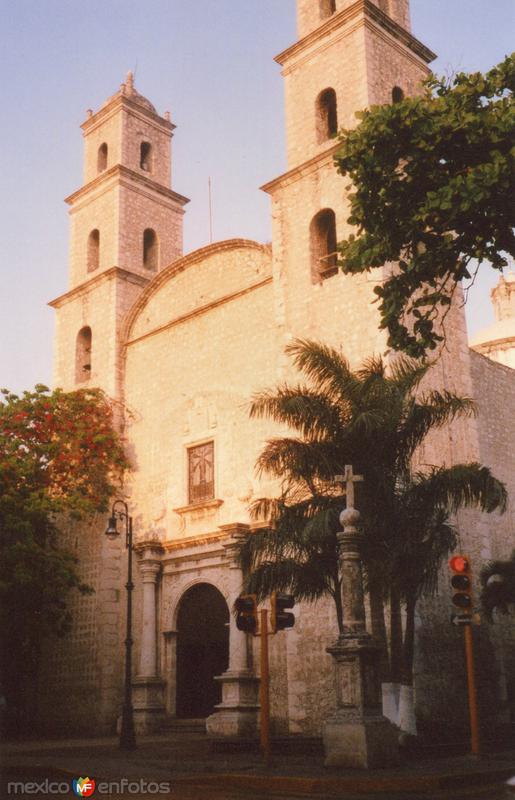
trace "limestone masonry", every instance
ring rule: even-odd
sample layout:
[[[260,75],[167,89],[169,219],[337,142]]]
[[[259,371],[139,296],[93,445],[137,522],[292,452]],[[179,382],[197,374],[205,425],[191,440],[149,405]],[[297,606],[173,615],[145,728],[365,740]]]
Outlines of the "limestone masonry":
[[[297,0],[298,40],[277,56],[285,84],[287,171],[262,188],[270,195],[273,226],[272,246],[241,239],[219,242],[184,256],[181,225],[188,200],[172,188],[171,144],[175,125],[135,90],[133,76],[82,124],[85,146],[84,185],[67,198],[71,225],[69,289],[51,303],[56,312],[54,383],[65,390],[98,385],[126,409],[122,425],[133,470],[127,489],[136,539],[134,704],[138,730],[153,730],[171,717],[204,719],[212,736],[247,736],[256,733],[258,645],[235,627],[232,606],[241,589],[242,576],[234,561],[234,543],[251,529],[249,502],[275,489],[256,477],[254,464],[265,440],[279,431],[268,422],[248,419],[247,406],[252,393],[296,377],[283,351],[294,336],[318,338],[340,348],[355,368],[367,357],[386,351],[385,333],[379,330],[373,290],[383,271],[351,278],[336,271],[334,244],[349,233],[343,181],[333,166],[336,130],[356,124],[354,111],[416,92],[435,55],[410,32],[408,0]],[[95,594],[75,599],[73,632],[67,640],[51,646],[42,675],[40,716],[49,728],[100,734],[114,731],[122,700],[126,554],[122,546],[104,537],[106,519],[100,516],[69,530],[86,582],[94,586]],[[512,311],[515,281],[510,274],[495,291],[500,333],[468,348],[463,309],[456,304],[446,322],[447,344],[431,373],[430,383],[475,398],[480,414],[432,437],[418,456],[423,465],[481,461],[514,490],[515,361],[497,354],[515,343]],[[324,649],[337,638],[331,603],[298,604],[295,627],[271,639],[272,719],[274,732],[318,735],[335,702],[331,658]],[[465,692],[461,633],[449,624],[450,604],[445,577],[436,600],[422,605],[417,625],[416,708],[419,723],[430,730],[448,717],[449,693]],[[477,629],[484,714],[495,723],[515,712],[515,634],[500,624]],[[503,517],[464,512],[457,519],[463,548],[478,566],[485,558],[509,556],[513,540],[513,504]],[[455,713],[465,719],[466,701]]]

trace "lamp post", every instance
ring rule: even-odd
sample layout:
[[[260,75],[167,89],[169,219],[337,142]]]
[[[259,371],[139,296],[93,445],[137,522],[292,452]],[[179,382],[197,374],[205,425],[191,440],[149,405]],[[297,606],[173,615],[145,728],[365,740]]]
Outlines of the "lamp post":
[[[128,553],[128,568],[126,588],[127,592],[127,618],[125,648],[125,681],[121,728],[119,743],[121,749],[132,750],[136,748],[136,744],[133,718],[132,695],[132,667],[131,663],[132,651],[132,591],[134,587],[132,580],[132,518],[129,514],[127,503],[121,500],[116,500],[113,504],[106,532],[107,537],[113,540],[118,537],[117,520],[125,521],[126,541],[126,546]]]

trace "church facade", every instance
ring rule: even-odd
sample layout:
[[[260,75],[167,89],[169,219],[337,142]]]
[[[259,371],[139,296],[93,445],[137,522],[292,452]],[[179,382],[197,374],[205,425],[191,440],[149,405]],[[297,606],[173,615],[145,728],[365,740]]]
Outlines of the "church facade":
[[[253,736],[258,713],[257,643],[236,628],[230,609],[243,584],[235,558],[235,544],[253,529],[247,508],[254,498],[275,492],[272,484],[256,477],[254,464],[265,440],[279,431],[267,422],[248,419],[248,404],[253,393],[296,377],[283,349],[295,337],[319,339],[340,348],[353,366],[386,350],[385,334],[379,330],[373,290],[383,273],[346,277],[335,268],[335,244],[349,233],[343,183],[333,164],[336,130],[355,125],[355,110],[415,93],[435,55],[410,32],[408,0],[297,0],[298,41],[277,56],[285,82],[287,171],[263,187],[272,200],[272,245],[241,239],[218,242],[184,256],[182,248],[182,222],[188,200],[172,187],[172,121],[137,92],[131,75],[97,112],[91,111],[82,126],[85,144],[84,185],[68,198],[71,223],[69,290],[51,303],[56,312],[55,385],[67,390],[98,385],[116,401],[133,469],[126,488],[136,543],[134,706],[139,730],[156,730],[166,718],[204,719],[212,736]],[[126,552],[104,535],[106,520],[99,515],[70,531],[85,578],[96,593],[75,600],[71,638],[54,646],[42,670],[39,714],[49,727],[95,732],[113,731],[122,697]],[[431,383],[477,399],[480,414],[432,437],[419,456],[424,465],[480,460],[510,487],[515,479],[515,447],[507,447],[515,408],[514,371],[468,349],[463,309],[456,306],[448,316],[446,346],[431,373]],[[338,635],[330,603],[298,604],[295,627],[271,640],[272,719],[275,732],[317,735],[335,704],[331,657],[324,650]],[[416,677],[417,711],[421,721],[439,718],[447,706],[449,672],[464,690],[462,642],[449,622],[450,602],[444,585],[441,594],[419,617]],[[509,554],[514,521],[512,509],[494,521],[466,511],[458,516],[464,545],[474,562]],[[482,630],[482,647],[490,656],[491,674],[485,677],[485,697],[508,714],[509,671],[514,674],[513,636]]]

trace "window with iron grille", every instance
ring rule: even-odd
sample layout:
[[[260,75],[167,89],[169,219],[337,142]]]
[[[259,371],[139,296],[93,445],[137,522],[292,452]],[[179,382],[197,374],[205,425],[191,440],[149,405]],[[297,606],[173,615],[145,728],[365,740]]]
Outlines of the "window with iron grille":
[[[188,500],[189,504],[194,504],[214,499],[214,442],[208,442],[203,444],[188,448]]]

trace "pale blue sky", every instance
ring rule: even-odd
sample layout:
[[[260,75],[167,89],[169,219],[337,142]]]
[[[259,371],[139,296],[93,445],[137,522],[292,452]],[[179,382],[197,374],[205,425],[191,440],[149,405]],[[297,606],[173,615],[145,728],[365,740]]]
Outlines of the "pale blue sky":
[[[201,246],[208,241],[207,180],[212,175],[215,239],[242,236],[263,241],[270,240],[269,200],[257,187],[285,170],[282,80],[272,57],[295,40],[295,0],[144,0],[0,0],[2,36],[0,62],[2,69],[0,96],[4,116],[0,132],[3,161],[3,193],[2,204],[0,385],[19,390],[51,381],[53,313],[45,303],[67,290],[68,217],[63,198],[82,185],[82,139],[79,127],[87,108],[95,109],[120,86],[128,69],[136,70],[136,87],[151,100],[161,113],[169,108],[177,128],[174,139],[173,188],[191,198],[185,221],[185,251]],[[411,0],[413,33],[440,55],[434,69],[441,72],[490,68],[512,49],[515,26],[514,0]],[[486,268],[470,301],[469,320],[471,331],[491,322],[488,290],[497,280]]]

